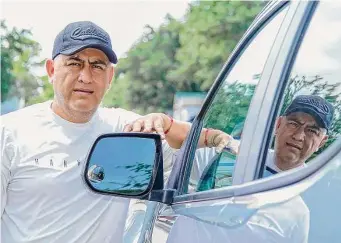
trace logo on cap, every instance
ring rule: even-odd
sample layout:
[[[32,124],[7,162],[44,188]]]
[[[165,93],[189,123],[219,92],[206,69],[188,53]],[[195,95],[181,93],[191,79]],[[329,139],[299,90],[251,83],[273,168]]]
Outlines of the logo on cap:
[[[317,111],[321,113],[326,114],[330,113],[330,107],[329,109],[328,105],[318,101],[318,100],[308,97],[301,97],[297,99],[297,102],[303,104],[309,105],[314,107]]]
[[[104,42],[108,43],[109,41],[106,35],[98,31],[97,29],[89,27],[85,29],[80,28],[82,27],[77,27],[71,34],[71,38],[75,40],[83,40],[87,39],[94,38],[104,41]]]

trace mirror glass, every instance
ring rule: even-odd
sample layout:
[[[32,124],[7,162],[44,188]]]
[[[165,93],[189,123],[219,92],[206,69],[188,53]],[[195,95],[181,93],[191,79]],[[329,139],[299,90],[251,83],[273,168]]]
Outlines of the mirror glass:
[[[91,155],[90,155],[86,170],[86,178],[92,187],[102,192],[115,193],[125,195],[138,195],[146,191],[151,180],[156,153],[156,145],[154,139],[138,137],[105,137],[98,141]]]

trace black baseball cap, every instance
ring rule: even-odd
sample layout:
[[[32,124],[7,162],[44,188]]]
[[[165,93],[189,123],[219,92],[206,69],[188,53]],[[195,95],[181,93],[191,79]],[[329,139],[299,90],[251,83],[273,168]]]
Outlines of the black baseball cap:
[[[92,22],[88,21],[81,21],[75,22],[69,24],[57,35],[55,39],[54,44],[52,55],[52,59],[53,59],[60,54],[71,55],[76,53],[86,48],[95,48],[100,50],[104,52],[107,56],[110,62],[116,64],[117,62],[117,57],[112,49],[111,40],[109,34],[104,30],[100,27]]]
[[[324,128],[328,131],[331,125],[333,118],[334,109],[332,105],[327,101],[321,97],[316,95],[300,95],[296,97],[295,98],[290,105],[289,105],[284,114],[286,116],[292,113],[297,112],[303,112],[308,114],[314,117],[315,120],[321,128]]]

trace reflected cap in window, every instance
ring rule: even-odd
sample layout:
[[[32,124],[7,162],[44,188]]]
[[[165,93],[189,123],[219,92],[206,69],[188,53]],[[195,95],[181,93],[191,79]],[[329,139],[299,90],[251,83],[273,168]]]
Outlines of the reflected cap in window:
[[[331,125],[333,117],[334,109],[331,103],[330,103],[321,97],[320,96],[312,95],[300,95],[296,97],[295,98],[290,105],[289,105],[284,114],[286,116],[292,113],[297,112],[303,112],[308,114],[314,117],[314,118],[320,127],[324,128],[328,131]]]

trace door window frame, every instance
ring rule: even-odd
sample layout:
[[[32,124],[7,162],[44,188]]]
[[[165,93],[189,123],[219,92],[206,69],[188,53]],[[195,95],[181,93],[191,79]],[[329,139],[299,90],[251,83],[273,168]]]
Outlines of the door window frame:
[[[184,195],[185,187],[188,183],[195,152],[197,148],[197,144],[202,126],[204,118],[221,86],[247,48],[257,35],[272,19],[276,15],[285,8],[288,7],[286,14],[287,16],[290,9],[294,8],[295,10],[297,4],[293,4],[288,2],[282,2],[275,4],[270,2],[268,7],[257,16],[242,38],[237,45],[217,77],[208,94],[198,115],[192,124],[192,128],[178,154],[168,182],[168,188],[178,188],[177,195]],[[288,26],[283,26],[286,16],[283,17],[281,28],[288,28]],[[261,91],[258,84],[254,96]],[[237,158],[234,175],[234,177],[237,177],[236,173],[236,169],[238,162],[238,158]],[[247,136],[246,132],[243,130],[243,137]],[[247,126],[247,121],[245,121],[244,128]],[[263,82],[261,77],[259,84]],[[173,177],[177,178],[172,181]],[[264,87],[263,89],[263,96],[264,94]]]
[[[268,60],[276,65],[271,66],[271,72],[264,73],[269,81],[266,90],[266,95],[263,100],[259,112],[259,119],[253,124],[252,130],[257,132],[257,136],[254,136],[247,141],[247,146],[253,150],[249,149],[249,153],[246,159],[244,176],[236,179],[241,179],[241,181],[237,181],[236,184],[246,183],[258,179],[262,177],[268,151],[271,145],[275,121],[278,116],[283,103],[284,93],[287,87],[290,75],[303,39],[313,16],[318,5],[319,1],[310,1],[306,2],[302,2],[298,7],[290,28],[283,38],[283,43],[278,55],[275,60]],[[255,109],[251,105],[250,110]]]
[[[306,28],[307,22],[316,5],[315,3],[305,2],[292,2],[287,11],[276,39],[265,65],[261,79],[255,93],[245,122],[240,152],[243,154],[237,159],[234,177],[234,185],[241,184],[255,179],[257,171],[261,168],[259,161],[265,160],[261,156],[267,146],[259,146],[258,151],[255,149],[249,149],[252,141],[267,142],[266,130],[270,130],[272,122],[275,118],[274,114],[278,112],[280,103],[277,99],[284,93],[274,90],[269,95],[268,88],[285,87],[285,78],[291,69],[291,65],[284,65],[289,60],[293,60],[295,50],[302,38],[302,34]],[[185,190],[182,186],[187,185],[183,177],[189,178],[188,172],[191,164],[186,161],[192,162],[203,120],[203,118],[219,88],[228,74],[243,52],[261,28],[263,28],[274,15],[288,4],[288,2],[283,2],[270,9],[268,8],[266,13],[262,12],[256,19],[255,23],[250,27],[242,39],[218,76],[205,101],[202,109],[195,120],[193,126],[189,135],[181,149],[177,159],[173,170],[169,181],[168,188],[176,188],[180,185],[178,195],[175,196],[173,204],[179,204],[191,201],[216,199],[229,197],[243,194],[250,193],[250,187],[241,186],[237,187],[234,186],[189,194],[181,194]],[[255,127],[264,129],[260,137],[257,129],[257,134],[253,133]],[[250,155],[258,155],[249,163]],[[300,38],[294,38],[299,33]],[[174,177],[175,173],[181,176]],[[272,119],[264,119],[264,117],[269,117]],[[266,91],[267,97],[263,97]],[[273,78],[277,75],[277,79]],[[268,103],[270,99],[272,103]]]

